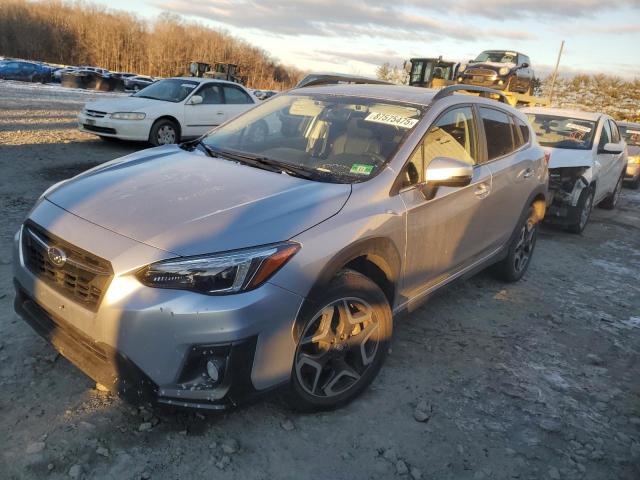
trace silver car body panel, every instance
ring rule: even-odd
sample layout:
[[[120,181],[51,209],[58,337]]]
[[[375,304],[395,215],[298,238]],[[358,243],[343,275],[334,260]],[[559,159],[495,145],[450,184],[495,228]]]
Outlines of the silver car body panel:
[[[24,268],[18,233],[14,251],[14,273],[18,282],[39,304],[92,338],[122,351],[164,391],[176,396],[174,385],[190,345],[233,341],[258,336],[251,372],[251,384],[259,391],[289,380],[296,346],[294,330],[300,308],[326,273],[345,265],[335,263],[362,254],[386,264],[396,289],[391,308],[396,312],[423,299],[430,292],[502,253],[533,193],[546,191],[547,174],[542,151],[533,138],[525,148],[475,168],[471,185],[462,188],[440,187],[434,198],[427,200],[416,186],[392,193],[392,187],[412,152],[433,122],[445,109],[465,103],[497,107],[495,101],[455,94],[434,103],[380,173],[367,181],[350,185],[315,182],[253,168],[167,145],[106,163],[48,190],[28,218],[50,233],[111,262],[114,277],[99,308],[94,313],[70,301]],[[173,257],[214,253],[287,240],[298,242],[303,247],[268,282],[254,290],[235,295],[211,296],[186,291],[150,288],[139,283],[133,274],[145,265]],[[305,88],[304,93],[351,95],[428,105],[436,92],[427,89],[381,85],[337,85]],[[510,106],[498,106],[526,122],[526,117]]]

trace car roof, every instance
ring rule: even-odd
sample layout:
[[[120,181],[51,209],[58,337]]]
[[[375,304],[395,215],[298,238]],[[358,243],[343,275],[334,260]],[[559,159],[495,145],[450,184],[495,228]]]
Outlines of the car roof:
[[[212,78],[197,77],[183,76],[178,77],[170,77],[166,79],[172,79],[185,80],[194,81],[199,83],[210,82],[210,81],[223,83],[240,86],[246,88],[242,85],[236,82],[218,79]]]
[[[308,94],[323,94],[368,97],[384,100],[417,104],[426,106],[431,103],[438,90],[419,87],[404,86],[389,84],[391,85],[367,84],[332,84],[298,88],[289,92],[298,92]]]
[[[552,115],[553,116],[570,117],[584,120],[597,121],[605,114],[597,112],[588,112],[577,110],[546,107],[527,107],[520,110],[525,113],[532,113]]]

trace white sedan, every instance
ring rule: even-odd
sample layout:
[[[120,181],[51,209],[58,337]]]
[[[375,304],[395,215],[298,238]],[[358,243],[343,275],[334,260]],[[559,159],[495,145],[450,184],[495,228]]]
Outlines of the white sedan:
[[[201,78],[186,77],[161,80],[126,98],[105,100],[88,103],[78,116],[78,126],[79,130],[106,138],[140,141],[147,141],[154,145],[159,145],[175,143],[185,139],[198,137],[230,119],[251,108],[259,101],[246,88],[236,83],[220,80]]]
[[[549,157],[549,190],[552,194],[552,201],[544,220],[565,225],[572,233],[581,233],[587,224],[593,207],[597,205],[607,209],[614,209],[618,200],[627,163],[626,144],[614,119],[605,114],[540,107],[523,109],[534,129],[539,144],[546,148]]]

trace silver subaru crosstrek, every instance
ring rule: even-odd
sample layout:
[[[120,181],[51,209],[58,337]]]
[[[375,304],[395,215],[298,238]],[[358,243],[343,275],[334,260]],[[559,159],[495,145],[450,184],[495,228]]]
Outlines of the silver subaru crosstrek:
[[[14,266],[17,312],[67,358],[97,382],[130,398],[181,406],[220,409],[284,385],[291,405],[304,410],[336,407],[354,398],[374,379],[388,353],[394,316],[410,311],[439,287],[489,266],[505,281],[517,281],[528,268],[535,245],[538,221],[543,217],[548,178],[545,156],[523,115],[508,105],[481,96],[490,91],[481,87],[454,86],[437,91],[412,87],[373,85],[337,85],[305,88],[278,95],[194,142],[146,150],[102,165],[51,187],[43,194],[15,237]],[[480,95],[458,94],[465,88]]]

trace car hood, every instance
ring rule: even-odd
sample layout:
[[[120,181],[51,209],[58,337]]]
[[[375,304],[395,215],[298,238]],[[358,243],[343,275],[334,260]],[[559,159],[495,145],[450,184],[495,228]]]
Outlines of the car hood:
[[[85,109],[105,112],[109,113],[118,112],[132,112],[141,111],[153,106],[156,106],[160,103],[170,103],[146,98],[141,98],[129,96],[119,99],[102,100],[85,104]]]
[[[226,160],[209,157],[199,151],[188,152],[174,145],[149,150],[101,165],[61,184],[45,193],[45,197],[51,202],[83,219],[140,242],[179,255],[193,255],[237,249],[287,240],[336,214],[344,206],[351,192],[351,185],[316,182],[247,166]]]
[[[501,68],[506,67],[510,69],[514,68],[517,65],[513,63],[487,62],[480,62],[478,63],[472,63],[468,64],[467,68],[468,70],[478,68],[487,68],[498,71]]]
[[[543,147],[550,155],[548,168],[581,167],[593,167],[593,156],[591,150],[581,150],[544,147]]]

